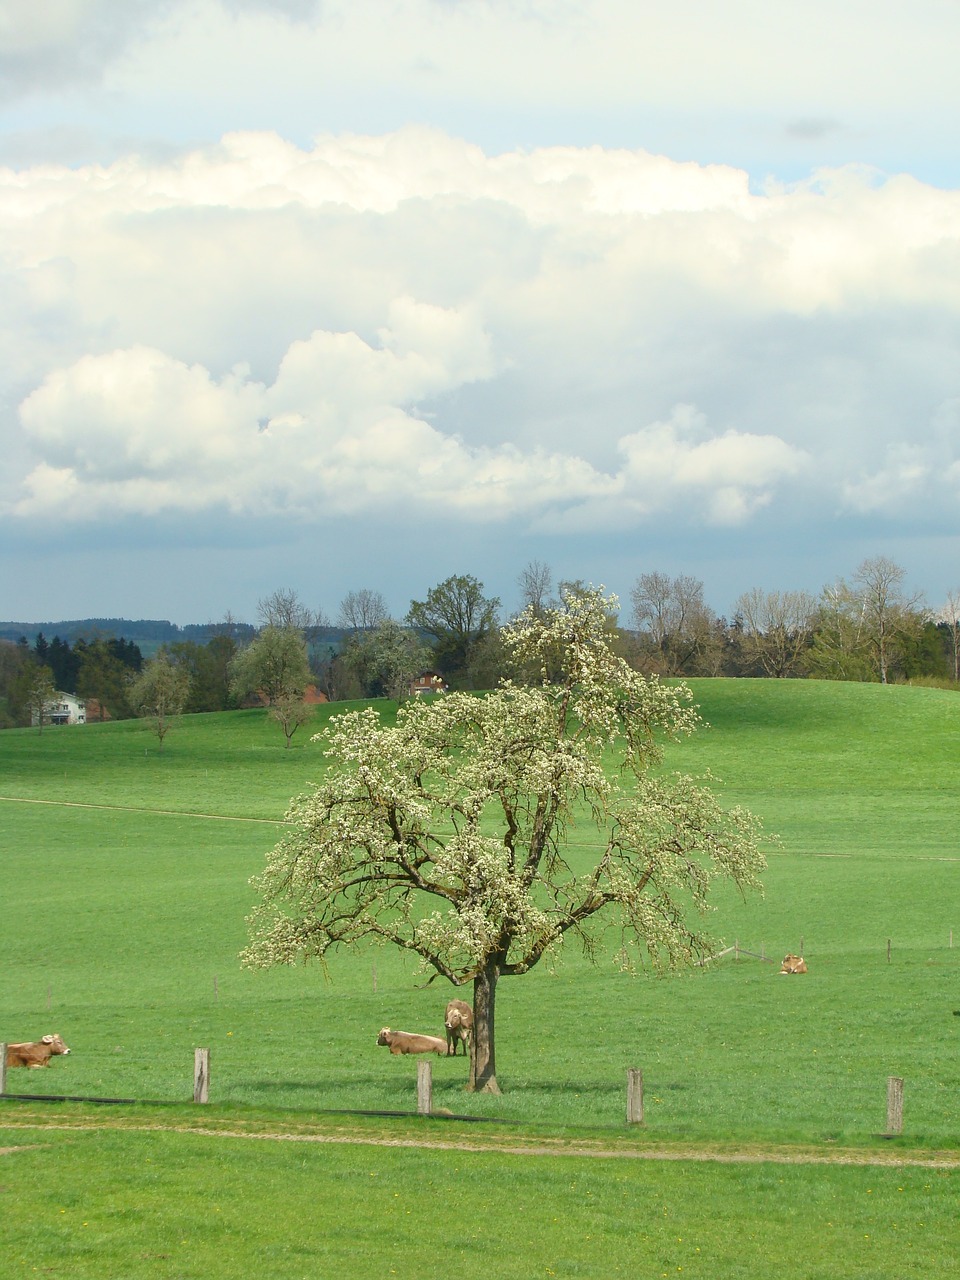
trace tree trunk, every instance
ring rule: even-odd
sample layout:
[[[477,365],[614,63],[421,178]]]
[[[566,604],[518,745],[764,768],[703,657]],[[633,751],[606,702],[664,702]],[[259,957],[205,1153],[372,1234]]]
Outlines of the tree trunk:
[[[471,1052],[471,1064],[468,1091],[501,1093],[496,1080],[495,1055],[495,999],[499,968],[495,961],[489,961],[484,969],[474,980],[474,1025]]]

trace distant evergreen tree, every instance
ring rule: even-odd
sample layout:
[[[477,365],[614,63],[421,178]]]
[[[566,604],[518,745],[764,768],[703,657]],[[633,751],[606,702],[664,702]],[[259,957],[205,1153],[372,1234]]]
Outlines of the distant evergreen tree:
[[[52,671],[56,688],[63,692],[75,693],[80,660],[67,642],[56,635],[49,645],[47,656],[47,663]]]
[[[142,663],[137,645],[129,646],[124,642],[97,640],[89,643],[79,640],[75,647],[81,661],[77,678],[77,694],[86,699],[96,699],[99,705],[99,719],[105,719],[107,714],[114,719],[129,718],[134,714],[129,698],[129,689],[132,673],[139,671],[140,665],[133,665],[131,649],[136,651],[136,658]],[[115,647],[122,646],[125,661],[118,656]]]
[[[34,652],[37,663],[41,666],[49,666],[49,645],[41,630],[37,635],[34,647]]]
[[[141,672],[143,665],[143,658],[141,650],[136,643],[126,640],[122,637],[114,638],[107,641],[108,650],[122,665],[137,673]]]

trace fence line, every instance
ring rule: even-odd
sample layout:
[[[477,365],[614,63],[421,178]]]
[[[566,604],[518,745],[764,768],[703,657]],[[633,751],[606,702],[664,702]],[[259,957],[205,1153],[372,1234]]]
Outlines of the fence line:
[[[6,1090],[7,1062],[7,1044],[0,1042],[0,1099],[37,1102],[74,1102],[108,1104],[143,1105],[143,1099],[89,1097],[62,1095],[9,1094]],[[887,1103],[886,1138],[903,1134],[903,1110],[904,1080],[900,1077],[887,1077]],[[626,1096],[626,1123],[644,1125],[643,1074],[639,1068],[627,1069]],[[417,1115],[437,1118],[433,1110],[432,1065],[429,1060],[418,1060],[416,1085]],[[193,1102],[206,1105],[209,1101],[210,1071],[210,1048],[196,1048],[194,1055],[194,1085]],[[391,1111],[346,1111],[339,1109],[328,1114],[351,1114],[401,1117],[410,1113]],[[469,1121],[487,1120],[509,1123],[498,1117],[457,1116],[446,1112],[439,1118]],[[155,1102],[150,1105],[178,1105],[168,1102]]]
[[[203,1104],[208,1103],[209,1097],[210,1069],[210,1048],[197,1048],[195,1052],[194,1067],[194,1087],[193,1102]]]
[[[626,1117],[628,1124],[644,1124],[643,1088],[643,1073],[638,1069],[628,1069],[627,1074],[627,1094]]]
[[[765,943],[761,943],[760,953],[743,947],[737,939],[734,944],[726,947],[711,955],[702,958],[696,962],[701,968],[732,954],[737,961],[742,957],[755,958],[768,963],[776,964],[781,963],[777,958],[766,954]],[[887,963],[892,963],[893,939],[888,937],[885,941],[885,953]],[[918,943],[912,942],[906,945],[914,949],[943,946],[943,942],[929,943]],[[949,929],[946,946],[951,950],[954,945],[954,929]],[[803,957],[805,938],[801,937],[797,954]]]
[[[887,1090],[887,1127],[886,1131],[888,1135],[900,1135],[903,1131],[903,1094],[904,1082],[902,1078],[889,1076]]]

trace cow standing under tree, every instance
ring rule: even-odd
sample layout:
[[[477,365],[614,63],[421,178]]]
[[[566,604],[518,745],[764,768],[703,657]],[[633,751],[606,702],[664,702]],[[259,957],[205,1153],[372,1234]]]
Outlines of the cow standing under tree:
[[[447,1004],[445,1015],[445,1024],[448,1056],[456,1056],[457,1043],[463,1045],[463,1053],[466,1057],[469,1051],[473,1027],[473,1010],[464,1000],[454,999]]]

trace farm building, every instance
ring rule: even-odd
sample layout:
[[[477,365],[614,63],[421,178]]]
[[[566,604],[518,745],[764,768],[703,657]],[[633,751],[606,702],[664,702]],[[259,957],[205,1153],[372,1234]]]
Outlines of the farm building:
[[[74,694],[57,691],[49,701],[44,704],[44,722],[55,725],[86,724],[86,705],[84,700],[79,698]],[[33,713],[33,724],[37,724],[37,712]]]
[[[444,693],[448,691],[448,687],[442,675],[435,671],[423,671],[411,681],[410,690],[412,696],[421,696],[425,694],[433,694]]]

